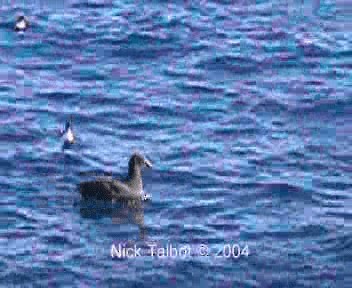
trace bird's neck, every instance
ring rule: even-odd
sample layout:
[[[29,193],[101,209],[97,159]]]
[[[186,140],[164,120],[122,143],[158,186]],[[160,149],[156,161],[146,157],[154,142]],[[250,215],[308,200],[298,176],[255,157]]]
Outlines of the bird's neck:
[[[141,172],[141,170],[136,168],[132,170],[129,176],[130,180],[130,183],[133,188],[135,188],[139,190],[141,190],[143,187]]]

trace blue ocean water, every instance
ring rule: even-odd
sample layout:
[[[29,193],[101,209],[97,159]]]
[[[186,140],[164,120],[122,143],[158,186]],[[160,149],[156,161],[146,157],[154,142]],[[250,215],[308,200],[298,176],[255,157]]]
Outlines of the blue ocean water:
[[[352,87],[352,35],[349,6],[341,1],[193,1],[122,1],[87,1],[50,4],[37,1],[1,1],[0,17],[0,284],[5,287],[166,287],[342,287],[352,287]],[[143,152],[153,163],[153,169],[143,171],[145,191],[152,195],[152,201],[136,206],[96,203],[86,206],[80,201],[77,184],[98,175],[110,174],[117,177],[126,173],[129,156],[136,150]],[[77,143],[64,150],[58,132],[72,114]],[[189,249],[190,255],[148,255],[149,247],[165,248],[169,246]],[[133,257],[112,257],[111,253],[119,244],[126,248],[139,247],[144,255]],[[23,14],[28,18],[31,27],[24,33],[14,33],[13,28],[16,17]],[[205,257],[200,248],[208,249]]]

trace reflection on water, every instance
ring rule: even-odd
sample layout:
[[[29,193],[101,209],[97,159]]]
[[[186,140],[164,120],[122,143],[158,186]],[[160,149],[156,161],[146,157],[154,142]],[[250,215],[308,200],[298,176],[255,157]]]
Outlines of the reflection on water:
[[[139,229],[139,239],[144,240],[146,236],[146,231],[144,221],[144,205],[142,201],[138,200],[123,200],[112,202],[106,202],[93,199],[85,200],[81,198],[80,205],[80,213],[83,218],[98,219],[106,217],[111,217],[112,223],[121,225],[122,224],[128,224],[137,225]]]

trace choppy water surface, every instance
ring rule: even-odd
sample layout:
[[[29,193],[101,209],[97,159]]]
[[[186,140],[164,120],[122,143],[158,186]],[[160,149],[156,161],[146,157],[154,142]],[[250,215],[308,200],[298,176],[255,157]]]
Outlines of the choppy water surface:
[[[352,287],[352,198],[351,194],[352,140],[351,76],[352,58],[351,26],[348,9],[328,1],[307,1],[303,4],[266,1],[202,1],[198,3],[154,1],[78,2],[55,6],[4,1],[0,12],[0,282],[7,286],[99,286],[134,287],[143,285],[153,287],[171,285],[179,287]],[[119,205],[82,205],[76,184],[91,177],[81,176],[82,172],[126,174],[128,158],[135,149],[141,151],[153,161],[154,168],[144,172],[145,190],[153,195],[152,201],[141,206]],[[160,247],[189,245],[193,251],[190,257],[153,257],[146,255],[134,258],[111,259],[111,245],[120,243],[130,248],[135,244],[145,252],[149,244]],[[234,257],[197,256],[199,245],[205,245],[216,252],[227,244],[249,247],[249,256]],[[70,149],[62,150],[62,142],[57,133],[71,114],[78,140]],[[21,13],[27,15],[32,27],[24,34],[13,33],[13,21]]]

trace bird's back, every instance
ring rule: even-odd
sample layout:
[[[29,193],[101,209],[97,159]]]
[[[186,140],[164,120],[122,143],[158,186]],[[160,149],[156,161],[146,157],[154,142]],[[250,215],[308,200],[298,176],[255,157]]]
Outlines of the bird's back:
[[[84,182],[80,183],[80,192],[83,198],[95,198],[99,200],[110,200],[115,199],[134,198],[138,196],[133,194],[126,184],[120,181],[116,180],[109,180],[103,179],[105,180],[99,180]]]

